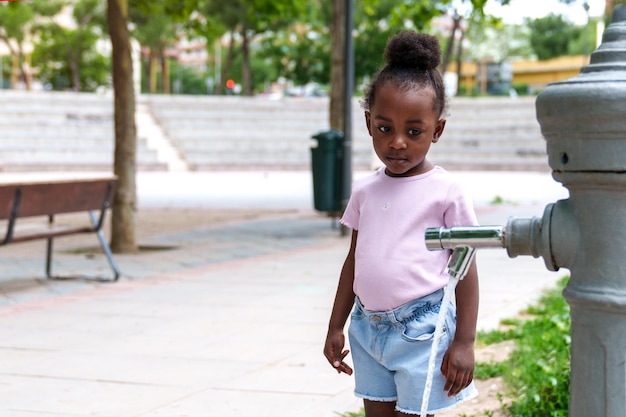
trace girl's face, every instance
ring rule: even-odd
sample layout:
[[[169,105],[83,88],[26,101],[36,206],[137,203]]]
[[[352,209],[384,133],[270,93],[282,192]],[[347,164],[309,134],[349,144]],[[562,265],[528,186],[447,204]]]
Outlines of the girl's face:
[[[432,164],[425,159],[431,144],[437,142],[445,127],[445,119],[440,120],[438,115],[433,108],[434,92],[429,88],[419,90],[413,89],[403,90],[392,84],[383,84],[376,93],[376,99],[370,110],[365,112],[366,122],[369,133],[372,138],[374,149],[378,157],[386,167],[386,172],[388,176],[404,177],[422,174],[432,169]]]

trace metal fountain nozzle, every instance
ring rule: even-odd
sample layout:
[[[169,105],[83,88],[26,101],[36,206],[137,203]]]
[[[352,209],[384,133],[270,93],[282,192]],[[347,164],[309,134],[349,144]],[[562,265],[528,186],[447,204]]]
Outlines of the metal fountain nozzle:
[[[461,280],[465,275],[474,257],[477,248],[496,247],[503,247],[504,243],[504,227],[500,226],[475,226],[471,227],[459,226],[460,227],[445,228],[443,227],[426,229],[425,235],[426,245],[429,250],[433,250],[454,249],[447,264],[448,271],[451,277]]]
[[[471,263],[475,256],[476,249],[472,247],[468,246],[458,246],[454,248],[447,265],[449,275],[454,278],[458,280],[462,280],[466,274]]]
[[[425,235],[426,245],[428,249],[432,250],[453,249],[460,246],[467,246],[475,248],[493,248],[497,247],[504,248],[504,236],[505,228],[501,226],[459,226],[458,227],[446,228],[442,227],[426,229]]]
[[[543,257],[546,267],[552,271],[557,271],[561,267],[568,267],[573,262],[579,233],[568,201],[560,201],[546,206],[543,217],[535,217],[527,219],[510,218],[505,226],[477,226],[437,227],[427,228],[425,232],[426,247],[430,250],[443,250],[469,247],[473,249],[488,248],[505,248],[509,257],[513,258],[519,255],[531,255],[536,258]],[[452,253],[451,262],[461,255]],[[456,268],[449,263],[449,270]],[[467,255],[474,257],[473,253]]]

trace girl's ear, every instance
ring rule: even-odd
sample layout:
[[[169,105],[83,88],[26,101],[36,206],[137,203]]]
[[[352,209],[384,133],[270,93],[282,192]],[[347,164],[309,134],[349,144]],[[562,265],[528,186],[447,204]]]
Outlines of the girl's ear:
[[[369,111],[366,111],[364,112],[367,129],[370,136],[370,137],[372,136],[371,123],[371,115]]]
[[[443,133],[445,127],[446,121],[446,119],[440,119],[437,123],[435,127],[433,137],[431,142],[436,143],[439,139]]]

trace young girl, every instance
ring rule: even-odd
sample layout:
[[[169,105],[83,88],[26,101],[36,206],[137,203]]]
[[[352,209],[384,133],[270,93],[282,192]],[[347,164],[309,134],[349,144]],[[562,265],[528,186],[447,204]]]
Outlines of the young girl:
[[[436,37],[406,31],[390,38],[385,51],[386,66],[379,71],[365,92],[363,104],[366,123],[376,153],[385,167],[354,183],[353,193],[340,222],[353,230],[350,248],[341,272],[323,354],[339,373],[352,374],[352,369],[344,360],[347,355],[343,330],[351,311],[349,338],[355,372],[355,394],[363,399],[366,417],[395,417],[420,413],[431,347],[438,313],[449,276],[446,267],[450,252],[428,250],[425,245],[425,229],[429,227],[471,225],[478,225],[471,201],[447,171],[425,159],[430,146],[438,141],[444,130],[445,91],[441,75],[436,68],[441,61],[441,50]],[[429,414],[450,408],[477,395],[473,384],[474,350],[478,304],[478,282],[476,265],[472,264],[466,276],[456,287],[456,304],[449,307],[441,340],[429,403]]]

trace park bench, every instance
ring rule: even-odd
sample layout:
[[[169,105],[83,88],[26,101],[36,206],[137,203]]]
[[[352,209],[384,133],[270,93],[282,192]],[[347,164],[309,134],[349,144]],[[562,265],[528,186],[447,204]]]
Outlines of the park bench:
[[[50,279],[90,279],[98,281],[117,281],[120,275],[109,245],[102,230],[106,211],[111,205],[117,181],[116,176],[87,176],[82,178],[75,176],[65,176],[54,179],[52,175],[34,177],[26,175],[0,176],[0,224],[5,227],[4,237],[0,236],[0,246],[41,239],[47,240],[47,251],[45,268],[46,276]],[[111,277],[80,275],[55,276],[52,272],[53,240],[58,237],[92,233],[96,235],[100,246],[105,255],[112,273]],[[84,212],[88,215],[82,224],[60,225],[54,224],[56,215]]]

